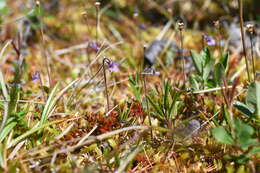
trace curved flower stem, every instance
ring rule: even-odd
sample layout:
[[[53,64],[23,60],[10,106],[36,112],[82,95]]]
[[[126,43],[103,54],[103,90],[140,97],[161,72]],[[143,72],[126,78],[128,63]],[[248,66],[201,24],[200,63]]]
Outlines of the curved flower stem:
[[[241,39],[243,47],[243,52],[246,64],[246,68],[249,82],[251,82],[251,79],[249,69],[249,65],[247,57],[246,49],[245,44],[245,38],[243,28],[244,23],[243,20],[243,0],[238,0],[239,8],[240,19],[240,23]]]
[[[82,83],[83,77],[80,78],[78,83],[74,88],[71,95],[69,97],[67,103],[66,101],[66,106],[68,106],[72,104],[74,98],[77,98],[80,94],[83,89],[97,76],[102,69],[103,67],[103,66],[102,64],[94,75],[92,75],[92,77],[81,87],[79,87],[81,88],[77,90],[77,87]]]
[[[107,85],[106,70],[105,66],[106,62],[108,65],[110,62],[111,61],[107,58],[104,58],[103,61],[102,65],[103,69],[103,73],[105,85],[105,91],[107,103],[107,112],[108,112],[110,108],[109,104],[109,100],[108,89]]]

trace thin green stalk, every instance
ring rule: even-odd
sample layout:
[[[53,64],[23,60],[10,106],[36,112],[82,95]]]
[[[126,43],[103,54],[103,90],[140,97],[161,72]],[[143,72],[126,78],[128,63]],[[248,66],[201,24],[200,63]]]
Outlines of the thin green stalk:
[[[245,38],[243,28],[244,24],[243,19],[243,0],[238,0],[239,7],[240,23],[241,39],[243,47],[243,53],[245,60],[246,64],[246,68],[248,77],[248,81],[251,82],[251,79],[249,69],[249,65],[247,57],[245,42]]]

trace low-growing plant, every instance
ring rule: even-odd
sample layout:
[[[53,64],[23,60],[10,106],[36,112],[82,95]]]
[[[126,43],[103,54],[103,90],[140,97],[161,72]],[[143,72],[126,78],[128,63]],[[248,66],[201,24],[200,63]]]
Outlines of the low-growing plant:
[[[191,57],[197,73],[190,76],[190,82],[193,90],[198,90],[202,88],[202,89],[206,87],[208,88],[212,88],[223,85],[223,80],[226,80],[226,74],[228,70],[228,64],[229,54],[227,53],[222,56],[219,61],[219,62],[215,63],[215,61],[211,55],[210,51],[208,48],[204,48],[199,54],[193,51],[191,51]]]
[[[255,130],[254,128],[246,123],[244,123],[241,119],[237,118],[233,121],[234,132],[232,134],[232,131],[224,127],[223,126],[212,129],[212,134],[215,139],[219,142],[223,144],[226,144],[231,146],[238,151],[241,151],[237,154],[238,153],[232,153],[225,156],[227,158],[242,164],[249,160],[252,156],[260,153],[260,143],[256,137],[254,136]]]
[[[172,127],[174,117],[179,113],[179,110],[181,107],[183,105],[181,99],[180,101],[181,92],[175,89],[170,85],[169,81],[164,81],[163,86],[161,90],[157,89],[156,92],[157,90],[156,96],[154,92],[147,94],[146,97],[151,105],[153,109],[155,112],[154,116],[155,116],[161,120],[165,121],[168,125],[170,127]]]
[[[224,116],[225,121],[221,122],[218,127],[212,129],[212,133],[215,139],[219,142],[225,144],[230,145],[240,151],[239,154],[232,153],[226,156],[226,158],[233,160],[241,164],[248,161],[252,156],[260,153],[260,143],[255,133],[256,133],[255,128],[257,129],[259,125],[259,117],[260,113],[259,112],[260,104],[259,100],[260,96],[260,86],[259,82],[252,82],[249,86],[246,97],[246,102],[245,104],[241,102],[237,101],[234,102],[234,107],[236,108],[245,115],[250,118],[245,122],[239,117],[234,118],[230,111],[230,107],[227,112],[227,108],[223,106],[222,109]],[[225,126],[220,126],[223,122],[227,122]],[[257,124],[249,121],[253,119]]]
[[[235,106],[238,110],[251,119],[253,119],[257,121],[259,124],[260,112],[260,83],[258,82],[252,82],[249,86],[247,92],[245,100],[245,103],[239,101],[235,101],[234,104],[234,108]]]

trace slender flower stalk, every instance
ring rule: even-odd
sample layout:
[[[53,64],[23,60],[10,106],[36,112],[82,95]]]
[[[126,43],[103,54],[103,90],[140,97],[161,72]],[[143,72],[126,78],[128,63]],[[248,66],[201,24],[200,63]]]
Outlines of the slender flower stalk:
[[[201,40],[202,48],[203,50],[205,47],[205,41],[204,43],[205,39],[205,35],[204,34],[200,35],[202,36],[202,42]]]
[[[89,34],[90,32],[90,28],[88,20],[88,13],[86,11],[82,13],[82,16],[86,23],[88,31]]]
[[[45,51],[46,47],[44,36],[43,25],[43,23],[41,15],[41,5],[39,0],[37,0],[36,3],[36,5],[38,12],[40,20],[40,28],[41,40],[42,50],[43,48],[42,52],[45,62],[47,73],[49,84],[50,88],[52,86],[51,73],[51,69],[49,59]]]
[[[246,26],[246,30],[249,34],[250,40],[251,56],[252,65],[253,71],[253,78],[255,82],[256,79],[256,75],[255,64],[254,53],[253,49],[254,51],[253,41],[253,37],[254,31],[255,29],[253,24],[247,24]]]
[[[140,45],[144,44],[141,42],[143,42],[142,39],[142,32],[141,31],[142,29],[138,26],[137,28],[136,26],[136,31],[137,35]],[[133,14],[133,18],[137,26],[138,25],[139,25],[138,21],[139,13],[138,9],[135,9]]]
[[[185,61],[183,53],[183,32],[182,32],[184,29],[184,23],[181,21],[179,21],[178,24],[178,28],[180,32],[181,46],[180,44],[181,50],[180,54],[181,52],[182,66],[182,71],[184,80],[184,84],[186,83],[186,79],[185,68]]]
[[[249,69],[249,65],[247,57],[246,49],[245,44],[245,38],[243,28],[244,24],[243,19],[243,0],[238,0],[239,7],[240,21],[240,26],[241,36],[241,40],[243,47],[243,53],[245,60],[246,64],[246,68],[248,77],[248,81],[251,82],[251,79]]]
[[[109,103],[109,98],[107,84],[106,71],[105,64],[110,62],[110,60],[106,58],[103,59],[103,65],[102,63],[103,67],[103,73],[105,85],[105,90],[107,105],[107,112],[108,112],[110,108]]]
[[[147,96],[147,77],[145,76],[150,75],[160,75],[160,72],[156,71],[154,68],[150,67],[151,68],[145,68],[143,72],[141,73],[143,76],[143,82],[144,88],[145,100],[147,109],[149,124],[151,127],[152,123],[151,118],[149,110],[149,104],[148,100],[146,96]],[[153,133],[151,128],[151,139],[153,139]]]
[[[105,65],[107,64],[108,66],[109,71],[111,72],[115,72],[119,70],[118,68],[119,64],[116,63],[105,57],[103,60],[102,66],[103,70],[103,73],[105,85],[105,92],[107,104],[107,113],[110,110],[109,97],[107,84],[106,71]]]
[[[149,124],[151,127],[152,123],[151,118],[149,110],[149,103],[147,97],[146,98],[147,92],[146,77],[146,75],[143,75],[143,80],[144,90],[146,105],[147,109],[148,113],[147,111],[148,115]],[[151,128],[151,139],[153,139],[153,133]]]
[[[96,13],[96,44],[98,41],[98,34],[99,20],[99,11],[101,3],[98,1],[96,3],[95,1]]]
[[[82,13],[83,20],[86,22],[87,30],[88,33],[90,33],[90,29],[88,19],[88,15],[87,11],[86,11]],[[87,60],[89,65],[91,63],[90,56],[90,54],[88,52],[88,46],[86,49]]]
[[[41,89],[44,101],[48,100],[47,99],[47,96],[45,94],[44,87],[40,72],[39,71],[35,71],[37,72],[32,76],[32,82],[37,82],[39,80],[40,81]]]
[[[221,58],[223,56],[221,44],[221,31],[220,22],[218,20],[213,22],[214,26],[216,29],[218,33],[217,36],[218,47],[220,55]]]

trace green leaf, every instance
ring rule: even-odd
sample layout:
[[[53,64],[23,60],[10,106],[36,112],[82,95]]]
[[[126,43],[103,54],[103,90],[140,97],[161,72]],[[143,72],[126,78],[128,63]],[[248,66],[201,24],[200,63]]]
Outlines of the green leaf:
[[[162,117],[164,117],[164,114],[160,107],[156,105],[152,99],[148,96],[146,96],[146,97],[151,104],[152,106],[158,114]]]
[[[6,167],[6,159],[4,155],[4,145],[0,143],[0,166],[2,167]]]
[[[254,128],[249,125],[244,123],[239,119],[235,119],[234,123],[235,125],[235,134],[237,138],[237,140],[239,144],[242,148],[244,148],[254,145],[258,144],[257,139],[252,138],[253,132],[254,134]]]
[[[55,121],[54,121],[47,123],[44,124],[33,128],[27,131],[21,135],[17,137],[11,141],[8,147],[9,148],[14,146],[22,140],[26,138],[34,133],[36,133],[36,132],[41,130],[49,126],[62,122],[64,120],[57,120]]]
[[[211,71],[212,70],[215,63],[214,59],[210,59],[207,63],[203,69],[203,78],[205,81],[208,77]]]
[[[138,76],[140,75],[136,75],[135,78],[133,75],[129,75],[129,85],[131,89],[134,94],[135,98],[139,101],[141,101],[141,94],[140,87],[138,87],[139,78]]]
[[[254,114],[258,116],[260,115],[260,83],[258,82],[252,82],[249,86],[246,98],[246,102],[247,106],[251,109],[249,110],[253,110]]]
[[[44,124],[47,120],[47,119],[53,108],[55,104],[55,100],[54,98],[56,97],[54,97],[58,89],[59,83],[53,88],[53,89],[49,96],[45,106],[44,107],[44,108],[41,118],[39,125],[40,126]]]
[[[14,122],[10,122],[12,123],[7,124],[0,133],[0,142],[2,142],[9,133],[16,125],[18,123]]]
[[[222,107],[221,108],[225,119],[228,124],[228,126],[232,128],[233,126],[234,128],[234,123],[232,118],[226,106],[222,105]]]
[[[250,110],[250,108],[248,106],[241,102],[237,101],[235,101],[233,105],[235,106],[233,107],[235,107],[241,112],[246,115],[250,117],[254,116],[253,110]]]
[[[221,63],[217,63],[214,68],[214,79],[217,84],[221,86],[223,83],[223,78],[225,74],[225,71],[223,65]]]
[[[232,138],[225,129],[226,128],[221,127],[217,127],[219,128],[215,128],[212,130],[212,134],[215,139],[219,142],[223,143],[224,144],[228,144],[230,145],[234,143],[232,142],[234,142]]]
[[[165,112],[166,115],[169,108],[169,97],[168,96],[170,91],[169,82],[167,81],[165,82],[164,83],[164,92],[163,101],[163,105]]]
[[[210,54],[210,52],[208,48],[207,48],[203,50],[201,54],[204,61],[203,62],[203,78],[205,81],[208,77],[215,63],[215,62],[214,58],[213,60]]]
[[[210,52],[208,48],[204,48],[201,52],[200,54],[202,58],[202,63],[205,68],[206,65],[210,60],[211,59]]]
[[[256,147],[254,148],[247,154],[252,155],[260,153],[260,147]]]
[[[235,161],[240,164],[244,164],[251,159],[249,159],[249,158],[243,155],[239,155],[241,156],[237,157]],[[244,167],[243,166],[245,165],[242,165],[238,168],[237,173],[244,173],[245,171],[244,172]]]
[[[193,63],[198,73],[201,75],[203,74],[203,60],[201,55],[193,51],[191,51],[191,55]]]
[[[200,89],[199,85],[199,81],[198,83],[196,76],[192,75],[191,75],[189,79],[191,85],[193,90],[195,90],[195,91]]]
[[[220,61],[220,62],[223,66],[226,72],[228,68],[228,67],[229,53],[224,54],[221,58]]]

